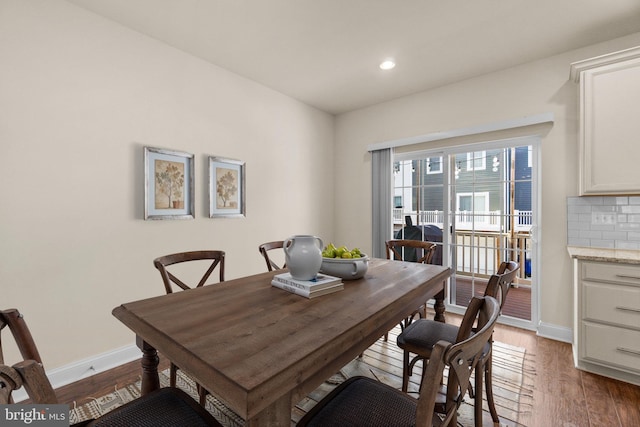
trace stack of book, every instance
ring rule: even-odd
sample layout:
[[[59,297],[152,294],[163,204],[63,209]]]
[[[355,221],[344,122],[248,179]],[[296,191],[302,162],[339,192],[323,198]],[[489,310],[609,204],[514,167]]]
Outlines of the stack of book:
[[[302,280],[294,279],[290,273],[282,273],[274,276],[271,283],[275,287],[309,298],[313,298],[319,296],[342,290],[344,286],[341,278],[323,274],[318,274],[315,279],[309,280]]]

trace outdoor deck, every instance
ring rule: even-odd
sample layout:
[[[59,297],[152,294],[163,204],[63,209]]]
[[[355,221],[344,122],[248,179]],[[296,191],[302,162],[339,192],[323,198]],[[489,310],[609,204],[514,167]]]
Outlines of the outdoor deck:
[[[525,320],[531,320],[531,283],[531,263],[532,243],[530,231],[531,223],[531,212],[518,212],[513,234],[495,230],[499,223],[495,213],[488,213],[484,216],[476,214],[471,216],[474,221],[470,223],[463,212],[457,213],[456,229],[449,258],[454,260],[456,279],[455,301],[457,305],[466,306],[471,298],[472,283],[470,277],[475,274],[475,296],[482,296],[486,286],[479,277],[488,277],[495,272],[502,261],[513,260],[519,263],[520,269],[516,281],[519,285],[511,289],[502,311],[504,315]],[[442,231],[442,213],[437,211],[421,213],[420,223],[430,227],[409,225],[401,229],[399,224],[394,224],[394,238],[399,238],[434,241],[440,248],[440,255],[434,256],[434,263],[439,264],[443,262]],[[400,213],[406,216],[406,212],[394,212],[395,216],[400,217]],[[479,222],[482,218],[488,218],[485,223]],[[472,229],[471,225],[481,228]],[[406,223],[411,224],[409,220],[405,218]]]
[[[503,315],[514,317],[526,320],[531,320],[531,291],[529,287],[524,286],[512,287],[509,292],[506,303],[502,311]],[[456,300],[460,306],[464,301],[466,305],[471,298],[471,293],[472,285],[471,280],[459,275],[456,278]],[[486,284],[480,286],[476,278],[475,296],[482,296],[484,292]]]

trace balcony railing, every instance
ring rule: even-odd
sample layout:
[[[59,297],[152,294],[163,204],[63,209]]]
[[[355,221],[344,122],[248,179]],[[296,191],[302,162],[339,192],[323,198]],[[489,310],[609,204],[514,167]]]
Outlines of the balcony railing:
[[[455,237],[456,265],[456,274],[488,277],[496,271],[502,261],[511,260],[518,262],[520,267],[516,284],[523,285],[530,285],[531,267],[530,263],[531,237],[530,232],[517,232],[513,234],[507,233],[456,230]]]
[[[455,225],[457,230],[466,230],[477,229],[487,231],[499,231],[507,227],[503,227],[504,222],[508,220],[508,216],[503,214],[501,210],[483,212],[473,211],[456,211],[454,215],[455,217]],[[410,216],[413,224],[427,225],[430,224],[435,225],[442,229],[444,222],[444,212],[436,210],[415,212],[416,211],[405,211],[401,208],[393,208],[393,217],[394,225],[403,225],[405,222],[405,217]],[[514,229],[517,231],[530,231],[532,224],[532,212],[515,210],[514,213]]]
[[[513,218],[513,232],[504,232],[510,228],[504,222],[509,220],[507,215],[502,215],[501,211],[481,212],[457,211],[455,215],[455,240],[456,274],[465,275],[484,276],[488,277],[495,272],[502,261],[507,260],[514,260],[520,264],[519,277],[516,284],[523,285],[530,285],[531,267],[530,263],[532,215],[531,211],[514,211]],[[413,224],[426,225],[435,225],[443,230],[443,211],[422,211],[418,213],[404,211],[399,208],[394,210],[394,223],[397,229],[404,225],[404,216],[411,216]]]

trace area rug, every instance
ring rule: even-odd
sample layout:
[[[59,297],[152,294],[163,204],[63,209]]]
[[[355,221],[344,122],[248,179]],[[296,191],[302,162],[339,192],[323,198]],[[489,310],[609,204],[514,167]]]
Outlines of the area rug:
[[[525,426],[518,423],[521,415],[531,411],[533,388],[533,377],[535,373],[529,356],[524,349],[497,342],[494,345],[493,371],[494,395],[498,412],[501,419],[501,426]],[[294,423],[318,401],[338,384],[347,378],[356,375],[369,376],[399,389],[401,385],[401,364],[399,373],[397,361],[398,350],[395,345],[381,339],[364,353],[362,357],[351,362],[296,405],[292,412],[292,423]],[[96,398],[85,404],[73,408],[70,412],[70,420],[72,424],[88,419],[95,418],[140,396],[140,380],[124,387],[115,389],[112,393]],[[244,427],[244,421],[214,396],[208,394],[206,408],[225,427]],[[467,396],[459,412],[458,426],[469,427],[474,426],[473,411],[473,400]],[[198,398],[195,382],[183,372],[178,370],[177,386],[184,390],[197,400]],[[168,369],[160,373],[160,383],[163,387],[169,384]],[[413,374],[419,377],[419,370]]]

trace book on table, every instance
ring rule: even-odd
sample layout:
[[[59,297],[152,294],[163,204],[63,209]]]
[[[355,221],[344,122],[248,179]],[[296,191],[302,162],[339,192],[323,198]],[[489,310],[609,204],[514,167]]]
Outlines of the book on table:
[[[342,290],[344,286],[342,282],[332,284],[324,287],[320,289],[304,289],[290,285],[274,279],[271,283],[274,287],[308,298],[312,298]]]
[[[287,273],[276,274],[273,278],[274,281],[307,291],[317,291],[337,284],[341,284],[342,280],[341,278],[319,273],[313,280],[300,280],[293,278],[291,274],[287,272]]]

